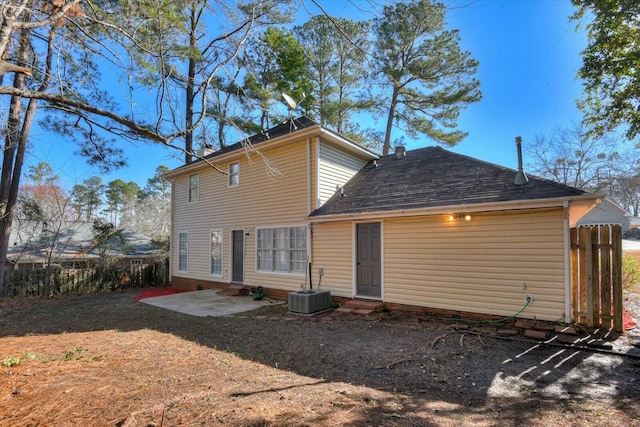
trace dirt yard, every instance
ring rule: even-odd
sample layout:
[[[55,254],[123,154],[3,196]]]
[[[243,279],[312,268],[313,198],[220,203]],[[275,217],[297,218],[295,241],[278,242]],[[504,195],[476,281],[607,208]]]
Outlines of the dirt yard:
[[[250,313],[226,318],[197,318],[154,307],[132,300],[141,291],[125,291],[120,293],[23,300],[0,299],[0,425],[5,426],[338,426],[550,426],[640,426],[640,332],[632,332],[612,343],[612,350],[578,350],[557,345],[540,345],[521,336],[496,338],[499,325],[477,326],[455,331],[450,324],[434,319],[387,313],[369,318],[331,314],[309,317],[287,316],[285,305],[274,305]],[[640,297],[632,293],[626,302],[638,320]]]

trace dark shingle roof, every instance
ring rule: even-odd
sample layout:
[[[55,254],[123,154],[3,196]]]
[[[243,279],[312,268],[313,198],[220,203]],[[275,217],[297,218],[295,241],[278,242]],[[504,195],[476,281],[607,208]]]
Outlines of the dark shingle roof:
[[[54,259],[62,258],[91,259],[99,258],[103,248],[98,247],[92,222],[52,222],[46,225],[36,221],[19,221],[11,231],[7,255],[8,259],[15,260],[19,258],[40,259],[45,259],[52,255]],[[157,248],[152,239],[140,233],[124,229],[115,231],[108,241],[108,255],[114,257],[148,257],[161,255],[165,252]],[[53,255],[48,252],[53,249]]]
[[[398,159],[392,154],[370,162],[357,173],[343,188],[344,197],[338,192],[321,207],[313,212],[310,216],[349,214],[476,204],[566,197],[588,195],[584,191],[548,180],[529,176],[529,182],[519,187],[512,182],[516,174],[514,170],[448,151],[439,147],[427,147],[406,152],[406,157]]]
[[[299,130],[318,125],[318,123],[306,116],[302,116],[284,122],[259,134],[254,135],[246,139],[220,149],[209,155],[205,156],[206,159],[214,158],[223,154],[241,149],[248,143],[251,145],[255,145],[265,141],[279,137]]]

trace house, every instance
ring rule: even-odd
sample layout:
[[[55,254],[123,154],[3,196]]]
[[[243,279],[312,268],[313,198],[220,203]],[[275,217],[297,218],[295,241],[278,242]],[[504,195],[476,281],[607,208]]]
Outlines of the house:
[[[8,247],[7,262],[7,268],[21,270],[42,268],[53,265],[68,269],[74,269],[90,267],[98,263],[101,259],[108,258],[113,262],[128,269],[135,269],[148,264],[153,264],[157,259],[166,257],[166,251],[157,247],[150,238],[139,233],[124,229],[114,231],[105,244],[100,244],[96,239],[93,227],[93,222],[73,221],[47,222],[33,221],[17,221],[11,233]]]
[[[451,315],[477,314],[504,317],[519,313],[520,317],[567,322],[571,320],[570,259],[569,229],[601,203],[602,197],[500,166],[435,147],[403,151],[382,157],[303,116],[173,170],[167,176],[172,182],[172,220],[171,273],[173,286],[180,288],[246,286],[261,286],[268,295],[282,298],[304,286],[328,291],[337,303],[356,298],[377,300],[392,308],[424,310]],[[535,301],[522,311],[527,295]]]
[[[622,227],[622,232],[625,233],[631,228],[631,214],[627,211],[611,198],[607,196],[599,203],[593,206],[592,209],[579,219],[576,224],[578,226],[587,226],[593,224],[603,224],[607,223],[618,224]]]

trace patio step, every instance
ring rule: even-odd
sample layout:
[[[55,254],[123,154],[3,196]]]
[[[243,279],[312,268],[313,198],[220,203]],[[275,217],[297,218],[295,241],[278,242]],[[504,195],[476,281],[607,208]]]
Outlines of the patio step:
[[[352,309],[355,311],[360,310],[368,310],[373,311],[380,310],[384,309],[384,303],[380,301],[372,300],[357,299],[353,299],[348,301],[344,304],[344,307]]]
[[[225,289],[221,292],[219,292],[223,295],[229,296],[233,296],[248,295],[250,290],[243,285],[241,284],[231,284]]]
[[[384,303],[380,301],[370,300],[357,299],[353,299],[346,302],[341,306],[334,310],[334,313],[345,314],[350,314],[363,316],[367,316],[375,314],[380,310],[384,309]]]

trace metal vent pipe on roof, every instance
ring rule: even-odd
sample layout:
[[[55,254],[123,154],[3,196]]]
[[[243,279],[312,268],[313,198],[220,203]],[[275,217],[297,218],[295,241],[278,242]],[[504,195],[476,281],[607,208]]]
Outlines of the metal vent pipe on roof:
[[[515,141],[517,146],[518,164],[518,171],[514,179],[513,183],[518,186],[526,184],[528,182],[528,178],[523,169],[522,150],[521,146],[522,138],[521,136],[516,136]]]

